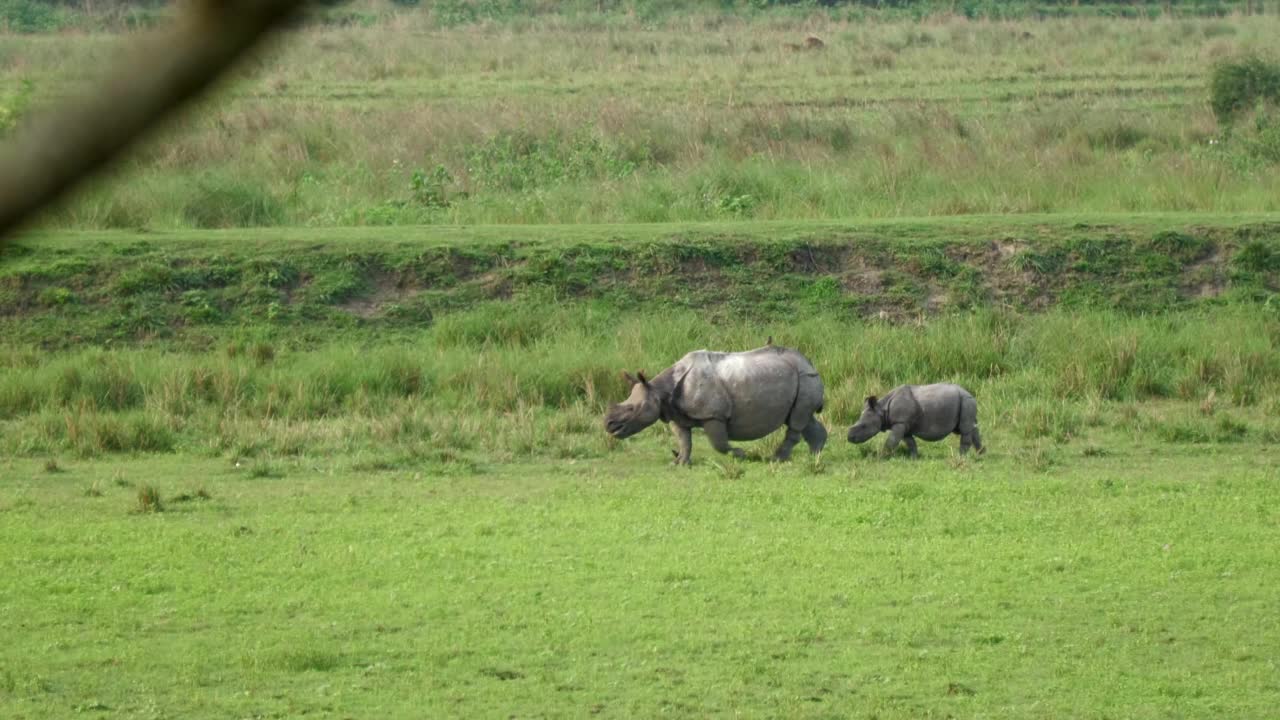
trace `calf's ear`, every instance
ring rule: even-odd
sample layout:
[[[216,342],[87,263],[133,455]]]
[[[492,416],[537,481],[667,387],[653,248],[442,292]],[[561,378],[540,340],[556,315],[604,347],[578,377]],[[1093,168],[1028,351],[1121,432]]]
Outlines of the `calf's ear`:
[[[625,371],[622,371],[622,376],[630,385],[634,385],[640,382],[637,378],[633,376],[629,373]]]
[[[638,380],[641,384],[648,385],[648,380],[646,379],[646,375],[644,371],[640,370],[637,374]]]
[[[878,400],[876,396],[873,395],[866,398],[866,407],[871,410],[876,410]]]

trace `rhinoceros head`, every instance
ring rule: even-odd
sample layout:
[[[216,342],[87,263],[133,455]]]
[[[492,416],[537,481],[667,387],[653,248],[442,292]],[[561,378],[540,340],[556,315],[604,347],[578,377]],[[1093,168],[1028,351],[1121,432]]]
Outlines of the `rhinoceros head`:
[[[848,430],[848,441],[854,443],[861,443],[869,440],[884,429],[884,413],[875,396],[869,396],[866,400],[862,413],[857,422]]]
[[[619,439],[627,438],[641,431],[656,422],[660,416],[661,399],[659,394],[650,384],[641,370],[636,376],[623,372],[623,377],[631,383],[631,393],[625,402],[612,405],[605,414],[604,423],[606,431],[611,435]]]

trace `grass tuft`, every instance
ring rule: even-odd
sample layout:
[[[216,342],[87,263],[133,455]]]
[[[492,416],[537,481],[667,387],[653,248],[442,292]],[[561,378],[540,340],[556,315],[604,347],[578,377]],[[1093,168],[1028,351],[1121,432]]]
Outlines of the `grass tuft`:
[[[300,673],[305,672],[331,672],[343,666],[343,659],[339,654],[317,650],[299,650],[284,653],[280,658],[278,664],[281,668],[290,672]]]
[[[190,493],[182,493],[171,498],[170,502],[175,503],[184,503],[196,501],[207,501],[212,499],[212,495],[205,489],[201,487]]]
[[[258,459],[249,465],[248,474],[250,478],[260,479],[265,478],[277,479],[285,477],[285,472],[283,468],[280,464],[261,459]]]
[[[728,459],[721,461],[712,461],[710,464],[720,478],[724,480],[737,480],[742,478],[745,474],[744,464],[736,460]]]
[[[138,487],[134,512],[141,514],[146,514],[163,512],[164,509],[163,500],[159,491],[153,486],[149,484],[144,484]]]

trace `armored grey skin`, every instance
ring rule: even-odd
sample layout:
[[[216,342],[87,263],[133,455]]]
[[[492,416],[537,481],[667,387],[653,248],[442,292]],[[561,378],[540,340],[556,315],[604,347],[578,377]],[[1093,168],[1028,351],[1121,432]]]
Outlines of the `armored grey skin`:
[[[882,454],[890,455],[900,442],[905,442],[912,458],[918,456],[915,438],[932,441],[940,440],[953,433],[960,435],[960,453],[964,453],[972,447],[979,453],[984,452],[977,424],[977,404],[973,395],[960,386],[952,384],[933,384],[929,385],[905,385],[897,387],[878,400],[875,396],[867,397],[861,417],[848,431],[848,440],[853,443],[863,443],[882,431],[890,432]]]
[[[743,451],[730,445],[730,440],[756,440],[786,425],[786,436],[774,455],[777,460],[788,460],[793,448],[802,438],[816,455],[824,446],[828,433],[814,415],[823,408],[823,385],[813,365],[798,351],[771,344],[748,352],[726,353],[701,350],[689,353],[650,380],[641,372],[634,376],[622,373],[632,384],[629,399],[610,407],[604,418],[605,430],[619,440],[634,435],[660,419],[671,426],[677,442],[675,465],[690,465],[692,428],[702,427],[715,450],[742,458]]]

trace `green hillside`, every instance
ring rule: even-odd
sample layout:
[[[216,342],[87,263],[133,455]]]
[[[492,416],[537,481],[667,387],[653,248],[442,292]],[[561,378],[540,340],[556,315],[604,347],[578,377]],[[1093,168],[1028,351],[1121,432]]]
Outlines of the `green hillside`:
[[[1242,302],[1270,308],[1280,274],[1280,216],[1164,216],[994,217],[849,223],[744,223],[626,226],[238,230],[217,232],[79,233],[32,237],[8,251],[0,271],[0,316],[7,343],[51,347],[168,341],[191,343],[246,334],[306,344],[347,332],[359,336],[427,330],[439,318],[499,301],[515,312],[526,303],[589,301],[618,312],[693,311],[710,320],[773,322],[818,312],[856,319],[930,316],[994,307],[1029,313],[1062,306],[1150,313]]]

